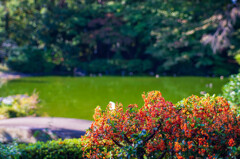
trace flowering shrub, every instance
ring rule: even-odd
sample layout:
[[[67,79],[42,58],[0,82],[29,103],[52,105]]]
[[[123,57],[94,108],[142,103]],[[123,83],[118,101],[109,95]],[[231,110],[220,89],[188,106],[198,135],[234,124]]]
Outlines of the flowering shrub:
[[[176,139],[175,145],[175,149],[178,153],[176,155],[192,158],[201,157],[215,158],[226,157],[236,157],[240,153],[236,151],[240,143],[240,119],[234,111],[230,107],[227,101],[222,97],[209,96],[208,94],[203,97],[193,96],[187,98],[177,104],[177,108],[182,111],[181,112],[182,119],[180,137]]]
[[[38,106],[37,105],[39,101],[38,100],[38,95],[35,93],[34,92],[31,96],[23,95],[9,96],[4,98],[0,98],[0,119],[10,118],[14,117],[33,116],[35,116],[37,113]]]
[[[90,128],[82,139],[83,152],[83,157],[88,158],[130,158],[134,157],[139,159],[146,158],[161,158],[168,157],[187,158],[206,157],[210,158],[217,157],[230,157],[238,155],[237,146],[239,146],[240,131],[239,127],[240,123],[239,119],[229,107],[227,101],[220,97],[214,97],[206,96],[204,97],[192,96],[184,100],[175,107],[171,102],[165,101],[160,92],[156,91],[151,91],[147,96],[143,95],[144,105],[140,108],[136,105],[129,105],[125,112],[121,104],[114,106],[111,102],[105,111],[99,107],[95,108],[94,121]]]
[[[223,87],[223,96],[230,102],[231,106],[235,108],[240,112],[240,73],[236,75],[233,75],[230,77],[230,81]]]

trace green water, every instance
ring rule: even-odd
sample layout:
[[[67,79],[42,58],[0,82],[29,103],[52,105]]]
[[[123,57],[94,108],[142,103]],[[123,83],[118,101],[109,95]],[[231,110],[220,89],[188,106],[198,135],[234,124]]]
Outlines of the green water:
[[[99,104],[103,109],[110,101],[117,102],[121,102],[125,107],[130,104],[137,104],[142,105],[143,103],[141,96],[142,92],[147,92],[153,90],[157,90],[161,91],[163,96],[165,99],[175,103],[180,100],[193,94],[199,95],[201,91],[205,91],[211,94],[217,94],[221,93],[221,88],[227,81],[226,79],[222,80],[218,78],[190,77],[161,77],[157,79],[153,77],[81,77],[77,78],[69,77],[54,77],[32,77],[9,81],[0,88],[0,96],[5,96],[17,94],[22,94],[26,93],[31,94],[34,90],[39,93],[42,107],[40,112],[47,112],[49,116],[88,119],[92,120],[92,116],[94,112],[94,108]],[[210,83],[214,84],[212,88],[207,87],[205,86]]]

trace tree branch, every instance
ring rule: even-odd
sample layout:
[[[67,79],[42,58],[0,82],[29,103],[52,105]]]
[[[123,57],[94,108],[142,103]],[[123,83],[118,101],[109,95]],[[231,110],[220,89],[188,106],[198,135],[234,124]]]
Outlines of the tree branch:
[[[156,133],[161,127],[162,126],[161,121],[157,122],[159,123],[159,127],[158,125],[157,130],[153,130],[153,133],[147,138],[143,141],[143,145],[145,145],[148,141],[154,137]]]
[[[168,150],[165,150],[158,159],[163,159],[167,151]]]
[[[182,108],[178,110],[177,113],[179,113],[182,109]]]
[[[112,138],[111,138],[114,143],[119,147],[122,148],[124,146],[122,145]]]
[[[124,135],[124,139],[127,143],[131,145],[132,143],[126,135],[125,133]]]

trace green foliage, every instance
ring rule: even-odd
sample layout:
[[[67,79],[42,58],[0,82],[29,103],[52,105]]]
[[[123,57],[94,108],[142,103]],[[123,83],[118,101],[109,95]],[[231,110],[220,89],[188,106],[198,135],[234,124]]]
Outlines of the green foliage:
[[[0,119],[11,118],[18,117],[31,116],[35,116],[37,115],[38,105],[37,105],[39,101],[38,100],[38,95],[34,93],[30,96],[24,95],[18,95],[14,96],[2,97],[0,99],[0,112],[1,116]]]
[[[206,34],[211,34],[216,31],[220,22],[215,18],[219,15],[224,17],[228,7],[233,8],[230,4],[230,0],[219,1],[215,0],[211,1],[190,1],[180,0],[176,1],[172,0],[168,1],[156,0],[152,1],[142,0],[135,1],[129,0],[103,0],[99,1],[95,0],[89,1],[84,0],[78,1],[70,0],[66,1],[62,0],[53,0],[49,1],[39,0],[8,0],[1,4],[0,11],[0,34],[1,35],[0,43],[10,40],[17,45],[21,52],[15,56],[10,53],[4,47],[0,49],[0,57],[2,52],[6,53],[8,58],[4,55],[1,60],[6,60],[13,70],[24,72],[39,72],[44,73],[58,71],[71,73],[76,68],[81,68],[83,63],[91,63],[89,73],[102,72],[109,72],[109,66],[112,70],[113,75],[121,70],[142,74],[151,71],[171,74],[192,75],[228,75],[236,72],[238,67],[234,62],[233,57],[238,49],[239,39],[239,24],[235,22],[232,37],[230,41],[231,47],[226,47],[220,52],[216,53],[207,45],[202,45],[202,37]],[[148,62],[143,64],[143,68],[133,68],[139,66],[140,60],[148,60]],[[126,67],[126,62],[115,64],[114,60],[130,61]],[[100,66],[103,62],[107,67]],[[40,59],[39,64],[35,59]],[[120,55],[117,59],[115,55]]]
[[[39,142],[32,144],[27,144],[29,145],[23,144],[19,145],[18,147],[21,153],[20,159],[56,159],[65,158],[78,159],[82,158],[82,152],[83,154],[81,143],[79,139],[66,139],[68,140],[49,141],[45,143],[43,142]]]
[[[240,63],[240,54],[237,54],[235,57],[235,58],[239,65]]]
[[[18,148],[18,144],[14,142],[15,143],[5,144],[0,143],[0,159],[19,159],[19,158],[21,154]]]
[[[130,60],[127,65],[127,70],[130,72],[138,73],[142,71],[141,68],[142,65],[141,60],[137,59],[133,59],[135,60]]]
[[[119,75],[123,72],[131,72],[135,74],[140,74],[147,73],[153,69],[153,64],[150,60],[132,59],[134,60],[116,59],[109,60],[105,59],[95,59],[88,63],[80,63],[79,66],[80,67],[82,71],[87,72],[90,74],[96,74],[100,73],[104,74],[108,74],[113,75],[111,74]]]
[[[21,48],[15,49],[11,55],[9,55],[7,63],[9,68],[16,71],[27,73],[45,73],[52,72],[55,66],[53,62],[49,62],[47,58],[47,57],[44,56],[45,52],[42,50],[34,48],[24,47],[25,48]]]
[[[233,75],[230,77],[230,81],[224,86],[222,90],[223,90],[223,96],[229,101],[232,106],[233,107],[237,109],[239,113],[240,111],[240,72],[239,74]]]
[[[110,70],[112,67],[112,66],[109,62],[108,60],[102,59],[98,59],[91,61],[88,65],[88,67],[84,67],[88,69],[86,71],[90,73],[105,73],[105,72]]]

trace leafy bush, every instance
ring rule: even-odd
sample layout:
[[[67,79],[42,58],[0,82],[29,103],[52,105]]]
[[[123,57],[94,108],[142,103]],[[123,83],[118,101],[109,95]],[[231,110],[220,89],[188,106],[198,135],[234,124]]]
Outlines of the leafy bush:
[[[153,69],[153,62],[149,60],[134,59],[132,60],[128,60],[126,66],[126,70],[129,72],[138,73],[136,74],[147,73],[145,72],[149,71]]]
[[[18,159],[20,156],[20,152],[17,146],[18,146],[18,144],[14,142],[15,143],[8,144],[4,144],[0,143],[0,159]]]
[[[153,69],[153,62],[149,60],[143,60],[142,66],[143,64],[142,68],[143,67],[142,69],[144,70],[142,70],[143,72],[150,71]]]
[[[236,75],[232,75],[230,78],[230,81],[224,86],[222,90],[223,90],[223,96],[228,100],[232,107],[236,108],[240,113],[240,73]]]
[[[82,137],[83,153],[84,157],[89,158],[130,158],[134,157],[141,158],[161,158],[165,157],[169,158],[173,157],[182,158],[206,158],[233,157],[239,156],[239,147],[240,130],[239,126],[240,122],[240,118],[230,109],[227,101],[221,97],[216,97],[207,95],[204,97],[192,96],[184,100],[175,107],[171,102],[165,101],[160,92],[156,91],[148,92],[148,96],[142,95],[145,103],[140,109],[137,105],[129,105],[126,111],[123,111],[123,107],[121,104],[117,105],[110,103],[105,111],[99,107],[95,108],[94,121],[84,137]]]
[[[141,73],[142,71],[142,61],[139,59],[132,59],[134,60],[129,60],[127,64],[127,71],[130,72],[137,73]]]
[[[11,118],[16,117],[31,116],[35,116],[37,115],[38,105],[37,105],[39,101],[38,100],[38,95],[35,93],[34,93],[30,96],[24,95],[20,95],[4,97],[0,98],[0,119]]]
[[[184,157],[188,157],[192,156],[192,158],[198,157],[221,158],[228,158],[239,157],[240,153],[239,154],[240,142],[239,140],[240,136],[240,118],[233,109],[231,109],[227,100],[222,97],[217,96],[217,97],[206,94],[204,97],[192,96],[187,98],[183,100],[177,104],[177,109],[179,109],[182,115],[183,122],[181,126],[180,136],[178,139],[179,144],[178,148],[178,154]]]
[[[111,68],[111,64],[107,61],[109,60],[103,59],[97,59],[92,61],[91,61],[89,65],[87,66],[89,67],[88,70],[89,73],[105,73],[105,72],[110,70]]]
[[[108,59],[96,59],[94,60],[93,60],[88,63],[84,62],[85,63],[80,63],[78,64],[79,68],[85,72],[88,72],[89,74],[93,73],[95,74],[99,73],[108,74],[113,74],[117,75],[121,74],[122,71],[127,72],[131,72],[135,74],[138,74],[147,73],[147,72],[152,70],[153,69],[153,65],[152,61],[148,60],[135,59],[133,60],[115,59],[110,60]]]
[[[66,158],[77,159],[82,158],[82,147],[80,143],[81,143],[79,139],[69,139],[65,140],[51,141],[45,143],[43,142],[38,142],[33,144],[25,145],[27,144],[22,144],[17,147],[20,149],[21,155],[20,159],[55,159]]]
[[[13,51],[13,52],[9,57],[7,61],[7,64],[10,69],[21,72],[28,73],[45,73],[52,72],[55,66],[56,65],[48,61],[44,55],[45,52],[42,50],[36,48],[22,47],[23,48],[18,48]]]

